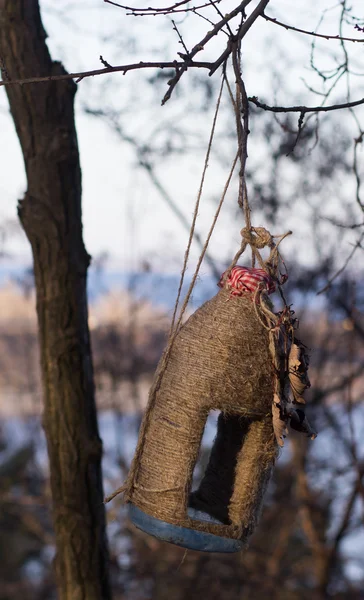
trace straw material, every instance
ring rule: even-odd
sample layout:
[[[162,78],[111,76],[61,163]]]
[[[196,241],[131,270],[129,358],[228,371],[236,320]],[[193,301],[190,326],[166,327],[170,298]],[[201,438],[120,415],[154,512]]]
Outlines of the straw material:
[[[151,392],[134,459],[125,487],[125,498],[152,516],[171,523],[238,539],[250,535],[258,516],[262,498],[275,460],[277,447],[273,432],[271,409],[273,394],[273,373],[267,332],[258,319],[251,295],[232,297],[227,289],[222,289],[217,295],[197,310],[179,330],[166,362],[166,356],[162,357]],[[192,494],[189,502],[193,470],[198,458],[202,436],[209,410],[221,410],[217,436],[206,473],[199,490]],[[187,515],[187,504],[204,510],[221,521],[221,525],[189,519]]]

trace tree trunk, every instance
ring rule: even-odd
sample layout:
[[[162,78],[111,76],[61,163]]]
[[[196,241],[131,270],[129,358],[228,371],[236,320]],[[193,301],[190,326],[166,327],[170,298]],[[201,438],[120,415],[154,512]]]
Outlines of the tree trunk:
[[[56,539],[56,577],[60,600],[104,600],[111,598],[107,572],[108,560],[101,469],[102,445],[99,437],[94,395],[93,374],[87,315],[86,278],[90,258],[85,249],[82,237],[81,202],[81,175],[74,117],[74,98],[77,86],[72,80],[8,87],[7,92],[12,114],[24,157],[28,186],[24,199],[19,204],[19,217],[32,247],[34,264],[44,397],[44,426],[49,454],[54,526]],[[13,79],[64,73],[63,65],[52,61],[45,41],[46,35],[41,22],[38,0],[0,0],[0,55],[4,77]]]

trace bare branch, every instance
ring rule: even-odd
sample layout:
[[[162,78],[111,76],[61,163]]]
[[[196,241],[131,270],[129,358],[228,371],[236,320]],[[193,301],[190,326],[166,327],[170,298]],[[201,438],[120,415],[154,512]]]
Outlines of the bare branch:
[[[355,178],[356,184],[356,200],[359,207],[364,213],[364,204],[362,200],[360,195],[361,187],[361,182],[362,184],[361,178],[358,167],[358,162],[357,158],[358,150],[358,145],[363,143],[363,138],[364,132],[361,130],[359,137],[355,139],[354,147],[353,170]]]
[[[199,51],[203,50],[205,45],[231,20],[239,14],[243,14],[245,9],[252,0],[243,0],[234,10],[229,13],[225,15],[225,17],[218,22],[212,30],[208,32],[204,38],[197,44],[193,48],[190,53],[190,57],[193,58]],[[225,61],[220,58],[214,64],[210,72],[210,75]],[[270,0],[262,0],[260,4],[264,3],[266,5]],[[257,9],[248,18],[246,24],[256,11]],[[250,28],[250,24],[248,28]]]
[[[0,86],[19,85],[73,79],[81,79],[116,72],[121,72],[124,74],[129,71],[141,69],[153,69],[151,68],[162,69],[168,68],[171,69],[176,69],[186,67],[186,61],[148,62],[142,62],[126,65],[122,65],[89,71],[74,73],[70,73],[59,75],[52,75],[40,77],[34,77],[22,79],[17,79],[6,81],[0,81]],[[189,61],[187,67],[211,69],[214,65],[214,63],[208,62],[201,62]]]
[[[227,59],[231,52],[233,43],[240,42],[249,30],[258,17],[262,15],[266,6],[269,2],[269,0],[261,0],[258,5],[248,18],[242,25],[239,29],[238,35],[234,38],[230,39],[225,50],[221,55],[215,62],[214,65],[209,74],[212,75]],[[248,2],[242,2],[240,11],[234,10],[236,11],[231,11],[236,15],[243,11]],[[224,20],[229,16],[228,14]]]
[[[287,30],[290,30],[307,35],[308,35],[327,40],[337,40],[355,42],[362,43],[364,42],[364,38],[360,39],[354,38],[343,37],[339,35],[335,35],[320,34],[316,32],[312,31],[304,30],[287,24],[279,21],[275,18],[270,17],[263,13],[261,16],[267,21],[271,22],[284,28]]]
[[[169,100],[176,86],[192,60],[197,53],[203,50],[205,46],[212,38],[218,34],[229,21],[239,14],[244,14],[245,8],[252,0],[243,0],[234,10],[229,13],[214,26],[212,30],[208,32],[202,40],[194,46],[190,52],[188,57],[180,69],[176,68],[176,75],[168,82],[169,88],[162,101],[162,106]],[[242,38],[268,3],[270,0],[261,0],[258,6],[253,12],[241,28],[238,39],[241,40]],[[226,49],[223,53],[212,66],[209,74],[210,76],[226,61],[232,50],[234,42],[230,37]]]
[[[190,58],[189,53],[189,52],[181,34],[177,27],[177,26],[174,20],[172,18],[171,20],[174,31],[176,31],[177,35],[179,39],[179,43],[182,45],[185,52],[185,55],[178,53],[181,57],[185,60]]]
[[[301,112],[298,121],[298,127],[295,139],[291,149],[290,148],[289,152],[285,155],[288,156],[293,153],[299,140],[304,127],[304,114],[305,113]]]
[[[363,232],[359,239],[354,246],[351,252],[347,258],[344,264],[328,282],[326,286],[319,291],[318,290],[317,295],[319,295],[330,289],[332,284],[337,278],[346,268],[355,253],[357,249],[362,247],[361,243],[364,238],[364,234]]]
[[[111,67],[111,66],[96,70],[84,72],[23,79],[17,79],[10,81],[4,81],[0,82],[0,86],[8,85],[23,84],[71,79],[75,79],[79,82],[86,77],[116,72],[121,72],[125,73],[131,70],[136,70],[146,68],[170,68],[175,69],[176,73],[174,77],[168,82],[169,88],[163,99],[162,105],[170,98],[173,91],[183,74],[190,67],[208,68],[211,76],[225,60],[221,55],[216,63],[200,62],[195,62],[192,60],[197,53],[203,50],[205,45],[227,25],[229,21],[239,14],[244,15],[245,8],[252,0],[243,0],[234,10],[224,16],[204,37],[200,42],[195,45],[186,57],[184,61],[152,62],[141,62],[133,64]],[[270,0],[262,0],[250,16],[239,30],[238,40],[240,41],[263,10]],[[231,40],[229,40],[227,57],[232,49]]]
[[[326,106],[318,106],[314,107],[302,106],[293,106],[287,107],[271,106],[264,103],[260,102],[256,96],[248,98],[249,102],[253,103],[257,107],[270,112],[280,113],[299,112],[304,114],[312,112],[326,112],[348,108],[350,108],[364,104],[364,98],[356,101]]]
[[[348,318],[350,318],[355,332],[360,336],[363,341],[364,339],[364,328],[356,317],[352,309],[344,302],[339,298],[338,297],[337,301],[339,305],[345,312]]]
[[[339,545],[349,525],[353,510],[353,507],[359,493],[362,477],[362,473],[361,475],[354,484],[350,495],[349,495],[345,510],[343,512],[343,517],[340,525],[335,535],[332,545],[330,549],[330,561],[332,566],[334,564]]]
[[[332,395],[341,392],[348,386],[358,380],[363,374],[363,368],[361,364],[357,370],[349,375],[343,376],[339,382],[335,383],[329,387],[319,387],[317,384],[315,387],[315,403],[321,402]],[[346,443],[346,439],[342,438],[344,443]]]
[[[328,222],[334,226],[343,229],[355,229],[364,228],[364,222],[354,223],[344,223],[336,220],[330,217],[320,217],[324,220]]]
[[[131,11],[127,15],[138,16],[154,16],[165,15],[183,12],[183,13],[190,12],[194,12],[197,10],[208,7],[210,5],[210,1],[197,6],[189,7],[185,5],[191,0],[183,0],[165,8],[161,7],[156,7],[138,8],[120,4],[109,0],[104,0],[105,3],[108,3],[121,8],[127,11]],[[223,0],[216,0],[217,4]]]
[[[215,25],[215,23],[210,19],[195,9],[193,12],[195,15],[204,20],[214,27]],[[229,37],[229,33],[223,29],[222,28],[222,33],[223,33]]]

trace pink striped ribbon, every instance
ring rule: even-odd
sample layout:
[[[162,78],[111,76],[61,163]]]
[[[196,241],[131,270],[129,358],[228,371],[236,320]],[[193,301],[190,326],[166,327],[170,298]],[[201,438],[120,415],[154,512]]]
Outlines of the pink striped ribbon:
[[[222,288],[224,287],[231,290],[231,296],[240,296],[244,293],[248,292],[253,293],[255,292],[259,284],[264,283],[268,294],[274,293],[276,287],[274,282],[267,272],[262,269],[246,267],[234,266],[224,285],[223,280],[225,273],[223,273],[218,284],[218,286]]]

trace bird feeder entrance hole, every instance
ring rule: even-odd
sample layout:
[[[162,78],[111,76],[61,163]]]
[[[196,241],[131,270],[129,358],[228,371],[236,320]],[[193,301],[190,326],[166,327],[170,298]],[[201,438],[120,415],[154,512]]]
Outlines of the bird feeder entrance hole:
[[[188,496],[188,501],[186,509],[186,517],[192,521],[221,525],[225,523],[219,519],[223,518],[226,522],[226,507],[218,509],[216,503],[209,505],[204,493],[206,487],[213,485],[210,472],[212,467],[211,462],[215,460],[212,456],[212,449],[217,437],[218,421],[218,411],[212,411],[208,415],[202,437],[199,452],[196,463],[192,466],[193,470],[191,482],[191,489]],[[144,512],[130,502],[129,507],[129,517],[135,526],[147,533],[162,540],[190,549],[209,552],[231,553],[240,551],[245,545],[240,541],[189,528],[171,524],[151,516]]]
[[[144,510],[137,504],[138,500],[129,504],[129,516],[134,525],[145,532],[162,540],[187,548],[200,551],[228,553],[241,551],[246,545],[245,537],[251,533],[252,523],[255,519],[257,492],[268,479],[261,481],[254,465],[253,481],[247,481],[246,494],[241,494],[242,480],[246,478],[245,466],[239,464],[242,460],[244,441],[250,429],[254,430],[253,420],[221,413],[216,421],[216,413],[206,413],[204,421],[200,420],[199,440],[196,439],[196,424],[192,421],[190,430],[194,438],[194,445],[189,438],[180,454],[179,469],[174,476],[180,479],[181,471],[185,474],[184,480],[180,482],[180,490],[173,494],[174,490],[165,488],[165,495],[171,494],[169,500],[164,496],[159,517],[149,514],[147,506]],[[174,462],[169,463],[166,470],[163,461],[155,465],[157,478],[161,481],[171,480],[175,466]],[[215,427],[216,434],[210,453],[206,456],[205,439],[211,437],[211,427]],[[170,418],[166,425],[173,426]],[[146,490],[143,489],[144,500]],[[252,505],[252,495],[255,499]],[[247,526],[242,528],[245,521]],[[164,509],[168,505],[167,513]]]

